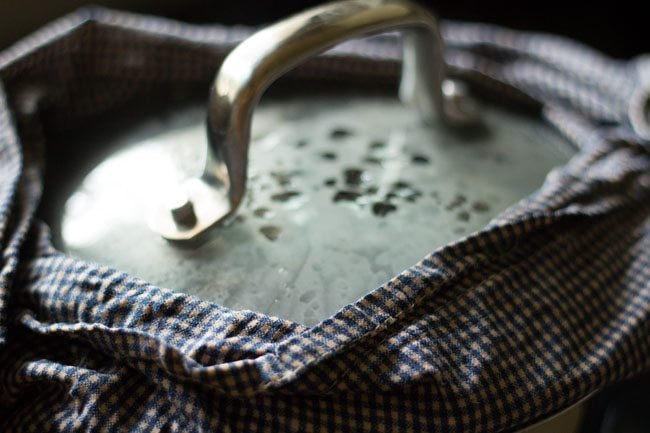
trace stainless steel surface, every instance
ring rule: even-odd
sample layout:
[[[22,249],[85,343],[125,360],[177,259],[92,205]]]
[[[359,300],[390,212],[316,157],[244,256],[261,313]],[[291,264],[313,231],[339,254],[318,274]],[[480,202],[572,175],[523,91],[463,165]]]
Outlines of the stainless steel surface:
[[[519,431],[519,433],[569,433],[578,432],[582,430],[583,419],[585,411],[585,406],[589,399],[590,399],[599,392],[593,391],[575,403],[555,414],[524,429]]]
[[[414,264],[436,248],[484,227],[492,218],[539,187],[550,169],[568,159],[572,151],[568,144],[547,127],[533,119],[491,107],[483,107],[485,129],[469,134],[442,128],[424,128],[414,109],[406,109],[393,98],[334,94],[327,97],[312,95],[263,100],[253,120],[248,190],[237,217],[209,234],[198,247],[182,248],[164,241],[146,227],[147,206],[153,198],[163,201],[186,174],[200,169],[206,150],[203,141],[204,107],[194,106],[140,121],[130,129],[111,125],[102,145],[97,129],[77,146],[82,149],[118,147],[106,159],[93,158],[83,169],[62,206],[62,225],[52,224],[55,231],[61,230],[62,248],[75,256],[107,264],[157,284],[230,307],[250,309],[311,325],[327,317]]]
[[[405,0],[350,0],[319,6],[289,18],[258,32],[240,44],[224,61],[216,77],[210,93],[207,127],[209,145],[202,177],[191,179],[183,185],[194,207],[193,225],[178,224],[169,208],[164,206],[153,212],[150,224],[153,230],[170,240],[180,241],[193,239],[234,213],[240,205],[246,189],[250,125],[253,111],[261,95],[274,80],[303,61],[349,38],[384,31],[400,29],[404,32],[403,66],[399,97],[406,103],[416,106],[424,120],[430,121],[437,115],[447,124],[462,125],[474,119],[470,104],[465,103],[466,94],[450,81],[446,82],[442,40],[439,34],[435,18],[420,6]]]

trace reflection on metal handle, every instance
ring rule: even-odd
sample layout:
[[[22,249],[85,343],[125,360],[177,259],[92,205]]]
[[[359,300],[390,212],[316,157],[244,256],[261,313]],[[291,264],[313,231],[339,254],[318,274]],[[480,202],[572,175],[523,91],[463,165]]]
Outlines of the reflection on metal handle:
[[[316,55],[347,39],[368,34],[398,29],[403,30],[404,47],[400,97],[406,103],[415,105],[425,120],[431,120],[437,116],[447,124],[464,124],[468,116],[462,111],[457,86],[445,79],[442,42],[434,17],[420,6],[405,0],[349,0],[316,7],[286,19],[254,34],[234,49],[224,61],[211,88],[207,121],[209,147],[205,169],[201,178],[191,179],[183,186],[185,197],[180,202],[176,199],[173,213],[168,209],[159,210],[152,220],[152,228],[170,240],[191,240],[236,211],[242,200],[246,186],[248,150],[252,113],[261,95],[273,81],[308,58]]]

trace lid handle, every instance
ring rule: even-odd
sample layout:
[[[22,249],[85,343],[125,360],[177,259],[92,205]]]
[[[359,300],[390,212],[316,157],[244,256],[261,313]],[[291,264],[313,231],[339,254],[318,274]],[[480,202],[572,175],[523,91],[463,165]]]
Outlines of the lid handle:
[[[191,240],[235,212],[242,200],[246,186],[248,151],[252,113],[262,94],[273,81],[305,60],[353,37],[398,29],[403,33],[403,62],[399,96],[403,102],[416,106],[425,122],[437,117],[447,124],[457,125],[467,123],[471,116],[463,110],[462,95],[450,80],[445,79],[445,66],[443,58],[443,44],[435,18],[421,6],[406,0],[347,0],[312,8],[274,24],[254,34],[237,46],[223,62],[210,90],[207,120],[208,150],[207,161],[202,176],[185,182],[175,196],[173,208],[165,207],[157,210],[151,220],[152,229],[167,239],[176,241]]]

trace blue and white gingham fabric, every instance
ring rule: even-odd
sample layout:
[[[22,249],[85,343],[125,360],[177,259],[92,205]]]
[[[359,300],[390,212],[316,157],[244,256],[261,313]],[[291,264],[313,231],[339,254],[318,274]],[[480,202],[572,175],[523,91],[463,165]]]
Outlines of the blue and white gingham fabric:
[[[74,127],[107,110],[170,88],[180,89],[207,86],[225,53],[249,31],[243,28],[194,26],[98,9],[81,11],[56,22],[0,54],[0,432],[495,432],[519,428],[551,415],[596,390],[650,369],[650,142],[633,125],[644,120],[627,112],[632,100],[641,107],[650,75],[649,60],[615,61],[565,39],[474,24],[445,23],[446,57],[452,71],[503,102],[533,106],[580,149],[565,166],[551,172],[539,190],[492,221],[482,230],[439,249],[371,293],[312,328],[249,311],[235,311],[148,284],[118,270],[77,260],[53,249],[47,227],[34,216],[41,192],[44,149],[50,132]],[[334,74],[342,80],[394,80],[398,72],[398,43],[391,35],[346,44],[294,71],[305,80]]]

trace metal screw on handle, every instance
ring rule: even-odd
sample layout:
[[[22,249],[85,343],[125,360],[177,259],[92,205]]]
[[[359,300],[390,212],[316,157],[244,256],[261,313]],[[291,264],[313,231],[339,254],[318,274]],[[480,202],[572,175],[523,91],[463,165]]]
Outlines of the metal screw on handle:
[[[167,239],[177,241],[192,240],[236,211],[245,193],[247,172],[248,151],[252,113],[261,95],[273,81],[308,58],[316,55],[350,38],[399,29],[403,34],[403,62],[399,96],[404,103],[415,105],[426,122],[438,117],[446,124],[457,125],[473,120],[473,116],[463,110],[464,93],[458,84],[446,79],[442,41],[435,18],[423,8],[407,0],[349,0],[319,6],[290,17],[256,33],[237,46],[224,61],[211,87],[207,120],[208,154],[204,171],[200,178],[189,179],[182,186],[189,200],[171,209],[166,207],[157,210],[150,221],[151,228]]]

